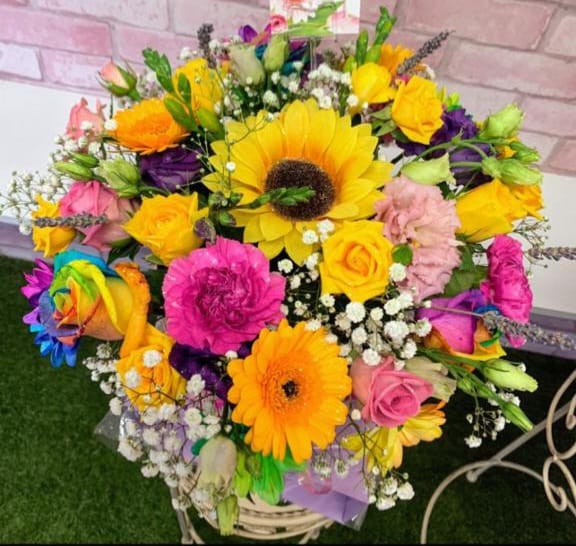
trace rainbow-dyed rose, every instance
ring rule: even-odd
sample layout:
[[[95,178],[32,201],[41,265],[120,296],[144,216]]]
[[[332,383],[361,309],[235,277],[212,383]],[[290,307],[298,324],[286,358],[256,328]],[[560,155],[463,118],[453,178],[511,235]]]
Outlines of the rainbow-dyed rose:
[[[178,342],[199,349],[206,349],[218,354],[238,350],[243,342],[252,341],[267,324],[277,324],[283,317],[280,307],[284,297],[286,279],[282,275],[270,272],[269,261],[259,249],[252,245],[218,237],[214,245],[193,251],[186,258],[177,258],[171,263],[163,283],[163,291],[167,321],[167,331]]]

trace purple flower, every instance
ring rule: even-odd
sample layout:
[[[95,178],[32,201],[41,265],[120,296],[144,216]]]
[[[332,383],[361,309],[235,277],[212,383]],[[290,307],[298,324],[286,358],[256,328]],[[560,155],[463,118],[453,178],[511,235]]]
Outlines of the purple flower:
[[[24,273],[24,277],[27,283],[25,286],[20,289],[22,294],[28,299],[30,306],[37,307],[40,297],[51,285],[53,278],[53,270],[51,265],[40,259],[35,259],[35,267],[31,273]]]
[[[186,345],[175,343],[173,346],[169,356],[169,362],[184,378],[188,380],[195,374],[199,374],[205,382],[205,389],[214,394],[222,400],[226,400],[228,391],[232,384],[231,379],[219,365],[219,356],[207,350],[196,349]]]
[[[255,39],[258,34],[256,30],[250,25],[244,25],[239,28],[238,33],[239,36],[244,43],[250,43]]]
[[[141,157],[140,170],[144,181],[159,188],[172,192],[176,191],[181,187],[185,186],[193,182],[198,175],[202,166],[198,150],[193,150],[183,147],[172,148],[160,153],[155,153]]]

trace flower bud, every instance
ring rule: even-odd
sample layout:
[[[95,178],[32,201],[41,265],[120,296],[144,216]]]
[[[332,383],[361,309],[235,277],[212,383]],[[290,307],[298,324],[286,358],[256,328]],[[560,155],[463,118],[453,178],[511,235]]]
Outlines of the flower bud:
[[[533,423],[529,420],[525,413],[516,405],[510,402],[504,402],[500,403],[500,407],[505,418],[512,423],[517,426],[523,431],[526,432],[530,431],[533,427]]]
[[[478,135],[480,139],[501,138],[510,138],[516,135],[521,125],[524,113],[516,104],[512,103],[495,113],[491,115],[484,121],[482,129]]]
[[[222,536],[228,536],[234,533],[234,525],[239,516],[239,510],[238,499],[236,495],[230,495],[219,503],[216,508],[219,531]]]
[[[502,159],[498,159],[494,157],[488,157],[482,160],[482,172],[505,183],[512,184],[527,185],[540,184],[542,181],[542,173],[537,169],[526,165],[522,162],[514,158]]]
[[[422,161],[412,161],[403,166],[401,171],[403,175],[418,183],[426,185],[436,185],[442,182],[447,182],[454,183],[455,179],[450,169],[449,154],[444,154],[439,158]]]
[[[99,75],[100,76],[102,85],[107,88],[109,92],[116,96],[120,97],[131,94],[135,89],[137,81],[136,75],[130,70],[123,69],[111,61],[110,61],[100,70]]]
[[[517,141],[509,142],[509,146],[514,152],[513,158],[518,160],[526,164],[532,163],[536,162],[540,160],[540,154],[535,148],[531,148],[527,146],[521,142]]]
[[[60,172],[66,175],[75,180],[88,181],[94,179],[94,174],[90,168],[75,162],[58,161],[53,164],[54,168]]]
[[[439,362],[434,362],[427,358],[422,356],[417,356],[406,361],[405,366],[405,370],[410,372],[422,378],[431,383],[434,389],[433,396],[441,400],[448,401],[456,389],[456,381],[448,376],[448,369]]]
[[[265,76],[265,72],[261,62],[256,55],[254,46],[238,45],[231,46],[229,53],[231,63],[231,67],[234,73],[239,77],[240,81],[243,85],[251,84],[258,85],[263,82]]]
[[[486,379],[498,387],[508,389],[533,392],[538,388],[538,384],[536,380],[525,372],[519,367],[505,360],[499,359],[484,362],[481,369],[482,373]]]
[[[202,447],[199,453],[197,488],[204,489],[213,492],[213,499],[217,502],[224,496],[230,486],[235,472],[237,459],[237,453],[236,446],[232,440],[220,434],[218,434],[207,441]]]
[[[112,160],[106,160],[101,162],[99,167],[96,168],[94,172],[105,180],[109,186],[115,190],[119,197],[124,197],[128,198],[133,197],[139,194],[140,172],[137,166],[121,158],[117,158]]]
[[[274,34],[272,37],[267,46],[262,58],[265,70],[270,73],[280,70],[289,56],[289,49],[287,37],[282,34]]]

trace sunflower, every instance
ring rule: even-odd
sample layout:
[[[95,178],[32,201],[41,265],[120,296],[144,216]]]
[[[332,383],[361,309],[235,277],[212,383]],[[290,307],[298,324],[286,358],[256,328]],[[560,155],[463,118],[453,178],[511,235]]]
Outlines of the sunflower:
[[[287,106],[279,117],[270,121],[266,111],[250,117],[244,122],[231,122],[227,124],[228,142],[218,141],[212,144],[215,154],[210,159],[215,171],[204,178],[205,185],[212,191],[243,193],[241,204],[249,203],[264,193],[275,189],[310,186],[316,193],[308,202],[295,205],[268,204],[256,209],[236,209],[233,213],[239,226],[244,227],[244,242],[257,243],[268,258],[273,258],[285,248],[291,258],[300,265],[315,249],[314,245],[303,244],[302,233],[309,229],[315,230],[317,221],[328,218],[338,226],[343,220],[356,220],[374,215],[374,202],[383,197],[377,189],[390,179],[392,165],[373,159],[378,139],[371,135],[370,124],[360,124],[353,127],[349,116],[341,116],[334,110],[320,109],[314,99],[305,102],[296,101]]]
[[[233,385],[228,394],[229,401],[236,405],[232,413],[232,420],[250,427],[244,439],[254,452],[261,452],[265,456],[271,453],[276,460],[284,461],[287,445],[295,462],[299,463],[310,458],[312,454],[312,442],[324,450],[334,439],[336,426],[345,423],[348,407],[341,401],[351,393],[351,381],[348,375],[346,360],[338,356],[339,345],[326,342],[326,332],[322,329],[314,331],[306,330],[304,322],[292,327],[284,319],[276,331],[262,330],[248,358],[231,360],[227,369],[233,381]]]
[[[185,129],[176,122],[166,108],[162,99],[158,98],[152,98],[139,102],[130,108],[117,112],[114,118],[117,127],[109,133],[118,143],[135,152],[140,152],[143,156],[156,152],[160,152],[176,146],[188,134]]]

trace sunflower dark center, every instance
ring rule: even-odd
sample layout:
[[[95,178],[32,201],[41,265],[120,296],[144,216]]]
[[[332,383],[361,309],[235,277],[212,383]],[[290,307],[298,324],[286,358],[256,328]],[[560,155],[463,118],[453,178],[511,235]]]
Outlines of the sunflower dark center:
[[[325,171],[313,163],[305,160],[295,159],[283,159],[277,163],[270,169],[265,184],[265,190],[268,191],[280,188],[297,188],[307,186],[314,190],[315,194],[308,202],[291,205],[273,204],[274,208],[279,215],[289,220],[300,221],[312,220],[321,216],[329,211],[335,199],[335,190],[332,180]]]
[[[285,383],[281,386],[287,399],[289,399],[293,398],[298,395],[298,385],[292,380],[290,380]]]

